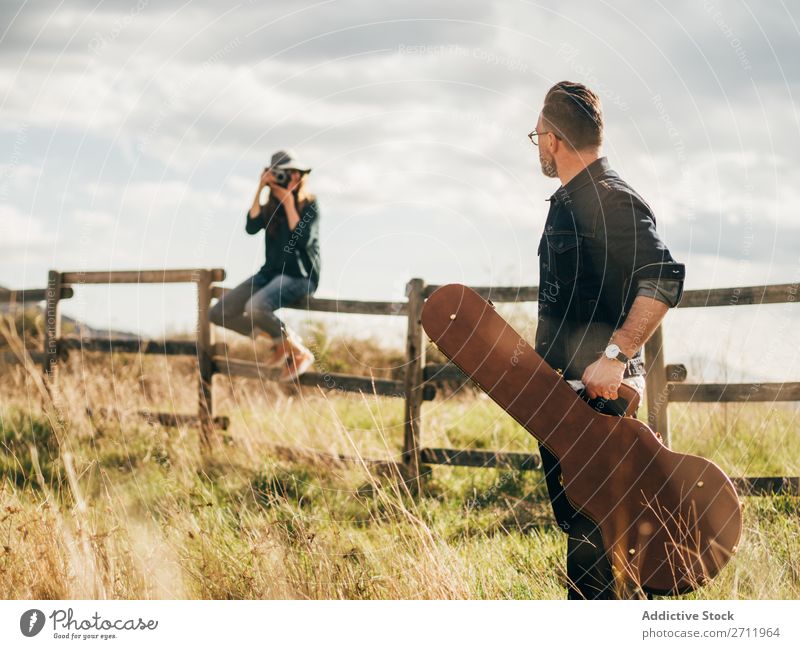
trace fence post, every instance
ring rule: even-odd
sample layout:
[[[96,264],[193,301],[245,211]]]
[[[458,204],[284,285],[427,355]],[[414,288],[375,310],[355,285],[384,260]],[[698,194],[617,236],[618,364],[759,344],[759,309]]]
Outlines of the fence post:
[[[211,448],[215,440],[216,435],[213,420],[213,406],[212,387],[214,366],[212,358],[213,346],[209,316],[211,294],[212,272],[204,269],[198,271],[196,280],[198,307],[197,334],[196,340],[199,382],[198,389],[200,426],[203,445],[207,449]]]
[[[661,434],[664,443],[668,448],[670,445],[670,437],[668,411],[669,399],[669,393],[664,356],[663,333],[663,325],[659,325],[651,337],[645,344],[646,380],[646,389],[648,420],[648,425],[654,430]]]
[[[46,378],[55,379],[58,360],[58,340],[61,335],[60,301],[62,284],[60,271],[50,270],[48,274],[48,280],[46,295],[43,360],[43,372]]]
[[[414,486],[419,487],[421,436],[421,407],[423,399],[423,375],[425,351],[421,321],[425,283],[420,277],[409,280],[406,289],[408,300],[408,319],[406,349],[404,431],[403,462],[414,482]]]

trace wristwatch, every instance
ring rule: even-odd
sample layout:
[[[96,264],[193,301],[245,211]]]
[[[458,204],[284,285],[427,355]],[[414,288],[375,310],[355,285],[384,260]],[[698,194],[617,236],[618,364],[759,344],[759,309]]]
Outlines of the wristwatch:
[[[618,345],[614,343],[609,343],[604,352],[605,357],[612,360],[618,360],[626,364],[630,359],[623,353],[621,351]]]

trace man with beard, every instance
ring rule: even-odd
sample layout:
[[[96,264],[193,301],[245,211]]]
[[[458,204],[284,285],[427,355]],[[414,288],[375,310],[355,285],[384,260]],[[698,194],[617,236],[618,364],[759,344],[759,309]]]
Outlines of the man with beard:
[[[598,412],[623,416],[625,404],[616,392],[623,381],[642,393],[644,385],[643,347],[671,307],[676,307],[683,293],[684,265],[675,261],[656,230],[655,218],[648,204],[613,169],[602,154],[603,118],[599,97],[582,84],[565,81],[555,84],[547,93],[534,131],[528,135],[538,149],[543,174],[561,180],[561,187],[549,198],[550,208],[538,249],[540,272],[536,349]],[[640,588],[618,593],[597,523],[573,508],[565,496],[559,463],[546,447],[539,445],[549,494],[557,523],[568,534],[567,553],[568,599],[645,598]]]

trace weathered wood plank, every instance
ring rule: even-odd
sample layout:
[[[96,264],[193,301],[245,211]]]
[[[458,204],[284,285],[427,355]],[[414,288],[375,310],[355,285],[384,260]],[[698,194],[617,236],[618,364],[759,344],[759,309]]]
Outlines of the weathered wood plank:
[[[666,364],[665,369],[668,382],[684,382],[688,376],[688,371],[685,365],[681,364]]]
[[[284,307],[292,309],[347,314],[378,315],[389,315],[400,316],[407,315],[407,303],[403,302],[381,301],[366,301],[305,297],[295,304]],[[232,289],[215,285],[212,290],[212,297],[219,298]]]
[[[456,381],[461,382],[469,380],[469,377],[465,374],[455,365],[451,363],[428,363],[424,369],[424,377],[426,381],[438,382],[449,381]],[[668,364],[665,369],[668,381],[677,382],[685,381],[687,374],[687,370],[684,364]]]
[[[669,416],[668,409],[670,398],[663,348],[663,325],[659,325],[651,337],[645,344],[644,352],[646,373],[646,386],[645,393],[647,404],[648,424],[652,429],[660,434],[666,447],[670,446]]]
[[[202,428],[203,422],[198,415],[190,414],[179,414],[163,412],[138,411],[138,415],[144,418],[149,423],[157,423],[166,427],[175,427],[186,426]],[[230,418],[226,416],[214,416],[210,421],[212,426],[216,429],[227,430],[230,425]]]
[[[454,363],[430,363],[425,365],[423,372],[423,376],[426,381],[440,382],[447,381],[456,381],[461,382],[470,380],[468,376],[459,368]]]
[[[707,289],[696,289],[685,292],[677,308],[709,307],[714,306],[728,306],[793,302],[798,301],[798,293],[800,289],[800,283],[781,284]]]
[[[743,477],[731,478],[739,494],[744,495],[758,496],[763,495],[800,495],[800,477],[791,477],[778,476],[774,477]]]
[[[199,416],[196,414],[182,414],[167,412],[160,412],[144,410],[137,410],[136,415],[144,419],[151,424],[158,424],[167,427],[178,427],[183,426],[196,427],[200,427],[201,423]],[[105,418],[119,418],[123,413],[113,408],[100,407],[95,409],[89,408],[86,409],[87,414],[91,417],[97,416]],[[213,425],[222,430],[227,430],[230,425],[230,418],[226,416],[217,416],[213,418]]]
[[[531,470],[541,467],[541,457],[537,454],[532,454],[509,452],[496,452],[488,450],[476,450],[441,448],[422,448],[420,452],[420,459],[423,464],[433,464],[485,468],[511,468],[519,470]]]
[[[0,303],[17,303],[19,304],[45,301],[47,297],[47,289],[26,289],[10,290],[0,289]],[[72,287],[62,285],[61,290],[60,300],[68,299],[74,297],[74,291]]]
[[[58,350],[66,352],[77,350],[92,352],[113,352],[151,354],[197,356],[197,343],[193,340],[166,340],[162,341],[135,339],[117,339],[86,337],[63,337],[58,340]]]
[[[217,441],[212,418],[213,408],[213,395],[212,384],[214,371],[212,334],[209,317],[211,298],[212,273],[208,270],[201,270],[198,274],[196,283],[197,297],[197,329],[196,333],[198,376],[198,413],[203,441],[207,449],[211,449]]]
[[[491,287],[480,286],[471,288],[485,299],[498,303],[505,302],[534,302],[538,300],[539,289],[535,286],[497,286]],[[423,296],[428,297],[441,285],[427,285]]]
[[[354,392],[401,398],[405,398],[405,390],[403,382],[386,379],[364,377],[333,373],[325,373],[307,372],[299,377],[298,381],[301,385],[309,387],[320,387],[327,390],[347,392]],[[230,358],[222,356],[214,356],[215,372],[225,375],[272,381],[277,381],[281,370],[267,368],[258,363]],[[435,388],[427,385],[424,394],[425,400],[432,400],[435,395]]]
[[[800,283],[720,288],[714,289],[695,289],[685,291],[677,308],[781,303],[798,301],[798,293],[800,293]],[[538,300],[538,286],[499,286],[491,287],[471,287],[483,297],[496,302],[530,302]],[[440,285],[430,285],[426,287],[425,297],[430,296]]]
[[[341,464],[358,465],[365,465],[371,470],[381,474],[391,475],[403,478],[405,477],[405,471],[402,464],[388,460],[381,460],[341,454],[329,453],[312,449],[279,445],[270,445],[269,449],[282,459],[292,462],[312,463],[333,466]]]
[[[423,369],[425,362],[425,347],[421,318],[424,301],[425,285],[423,279],[415,278],[408,282],[406,290],[408,301],[404,388],[405,393],[404,414],[403,462],[412,477],[414,490],[419,490],[421,434],[421,408],[424,397],[424,384]]]
[[[61,335],[60,299],[62,283],[62,275],[58,271],[50,270],[48,274],[48,286],[46,292],[46,300],[44,316],[45,320],[43,350],[44,354],[43,371],[46,377],[55,378],[58,360],[58,340]]]
[[[800,382],[783,383],[699,384],[669,384],[669,402],[762,402],[785,401],[800,401]]]
[[[0,359],[3,363],[10,364],[15,364],[20,362],[16,354],[13,351],[5,350],[0,353]],[[34,364],[43,365],[47,356],[43,352],[36,350],[29,350],[26,351]]]
[[[126,283],[130,284],[153,283],[157,284],[170,283],[192,283],[197,281],[201,271],[211,272],[211,282],[224,281],[226,274],[224,269],[218,268],[216,269],[179,269],[145,270],[90,271],[92,272],[80,271],[66,272],[62,273],[62,282],[66,284],[107,284]]]

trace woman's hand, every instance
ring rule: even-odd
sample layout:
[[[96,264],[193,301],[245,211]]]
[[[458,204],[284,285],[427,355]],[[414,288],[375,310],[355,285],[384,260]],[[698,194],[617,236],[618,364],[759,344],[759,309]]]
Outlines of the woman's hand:
[[[264,169],[261,174],[259,180],[259,191],[269,184],[274,180],[272,174],[271,170],[267,169]]]
[[[294,196],[291,190],[280,186],[273,182],[269,184],[271,191],[276,197],[285,207],[294,206]]]
[[[295,207],[294,194],[301,182],[302,174],[296,170],[292,170],[288,186],[284,187],[278,184],[270,172],[268,183],[271,191],[275,196],[286,208],[291,208]]]

